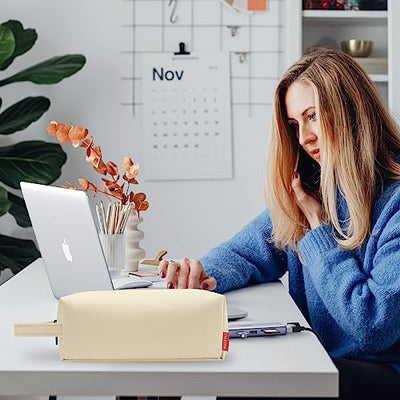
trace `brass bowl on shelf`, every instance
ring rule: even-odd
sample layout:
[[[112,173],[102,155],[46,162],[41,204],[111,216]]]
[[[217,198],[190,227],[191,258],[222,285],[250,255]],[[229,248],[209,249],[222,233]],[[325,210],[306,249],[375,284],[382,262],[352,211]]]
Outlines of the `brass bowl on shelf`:
[[[367,57],[371,54],[373,46],[373,41],[363,40],[350,39],[341,42],[341,47],[342,51],[348,54],[353,57]]]

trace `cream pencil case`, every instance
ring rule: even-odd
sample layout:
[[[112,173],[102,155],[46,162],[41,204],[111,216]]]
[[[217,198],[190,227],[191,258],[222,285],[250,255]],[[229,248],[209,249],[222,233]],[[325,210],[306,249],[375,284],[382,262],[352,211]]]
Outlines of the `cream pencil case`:
[[[136,289],[119,291],[88,291],[65,296],[59,299],[57,317],[55,322],[20,324],[14,324],[14,335],[19,336],[53,336],[58,338],[61,360],[82,361],[132,361],[136,362],[183,361],[207,361],[224,359],[229,341],[226,299],[223,295],[207,291],[194,289],[181,289],[169,290],[165,289],[145,290]]]

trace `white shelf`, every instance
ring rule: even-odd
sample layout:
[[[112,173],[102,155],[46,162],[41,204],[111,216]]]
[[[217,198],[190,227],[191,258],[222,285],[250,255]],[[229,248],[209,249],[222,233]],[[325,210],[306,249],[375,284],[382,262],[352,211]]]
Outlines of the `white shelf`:
[[[387,23],[387,11],[346,11],[324,10],[304,10],[302,13],[304,23],[308,26],[312,26],[332,25],[339,26],[353,24],[359,26],[385,26]]]
[[[386,19],[388,15],[387,11],[368,11],[364,10],[356,11],[351,10],[347,11],[343,10],[342,11],[338,10],[303,10],[302,14],[304,18],[317,18],[340,19],[349,19],[347,18],[354,19]]]
[[[377,82],[384,83],[388,82],[388,75],[386,74],[369,74],[369,78],[370,77],[372,81]]]

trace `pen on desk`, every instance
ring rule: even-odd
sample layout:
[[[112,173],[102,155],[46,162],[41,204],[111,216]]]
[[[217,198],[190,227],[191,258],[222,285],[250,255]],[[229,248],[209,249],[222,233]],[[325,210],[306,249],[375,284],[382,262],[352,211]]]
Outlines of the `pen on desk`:
[[[120,231],[122,219],[123,217],[124,206],[122,206],[121,208],[120,203],[118,203],[117,212],[116,221],[116,225],[115,232],[116,234],[123,233]]]
[[[105,230],[104,220],[103,220],[101,212],[100,207],[97,203],[95,207],[96,208],[96,212],[98,220],[99,226],[99,230],[100,228],[101,233],[105,234],[106,233]]]
[[[121,224],[121,233],[124,233],[128,220],[132,207],[132,205],[130,204],[126,206],[126,209],[124,213],[124,217]]]
[[[117,228],[118,228],[118,224],[120,213],[120,203],[114,203],[114,214],[113,229],[113,233],[118,233]]]
[[[108,202],[107,209],[107,210],[105,214],[106,215],[105,218],[105,225],[106,231],[108,234],[108,230],[110,217],[111,204],[109,203]]]
[[[106,220],[105,211],[103,202],[101,202],[101,215],[103,223],[104,231],[106,233],[107,233],[107,229]]]
[[[124,233],[124,226],[126,218],[126,213],[127,215],[129,205],[125,205],[127,204],[121,206],[120,209],[117,226],[116,231],[116,232],[121,234]]]
[[[116,216],[114,204],[111,207],[109,223],[108,228],[108,233],[110,234],[114,234],[115,232],[115,222]]]

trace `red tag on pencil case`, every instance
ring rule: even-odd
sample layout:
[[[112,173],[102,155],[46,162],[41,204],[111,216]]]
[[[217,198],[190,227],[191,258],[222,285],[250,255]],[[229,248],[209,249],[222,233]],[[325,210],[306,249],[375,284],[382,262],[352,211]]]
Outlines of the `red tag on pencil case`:
[[[224,351],[228,351],[229,349],[229,333],[227,332],[223,332],[222,345],[222,350]]]

